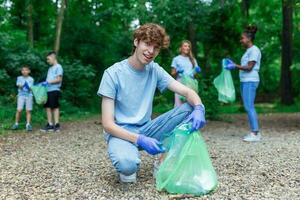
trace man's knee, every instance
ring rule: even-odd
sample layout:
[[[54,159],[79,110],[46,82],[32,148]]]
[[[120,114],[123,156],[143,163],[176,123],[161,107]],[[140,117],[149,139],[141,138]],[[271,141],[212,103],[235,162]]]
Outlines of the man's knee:
[[[138,162],[136,160],[127,158],[121,158],[123,159],[119,159],[116,164],[116,168],[119,173],[126,175],[131,175],[137,171],[138,169]]]
[[[185,112],[186,112],[186,115],[188,115],[193,111],[193,107],[188,103],[185,103],[183,104],[179,107],[180,111]]]

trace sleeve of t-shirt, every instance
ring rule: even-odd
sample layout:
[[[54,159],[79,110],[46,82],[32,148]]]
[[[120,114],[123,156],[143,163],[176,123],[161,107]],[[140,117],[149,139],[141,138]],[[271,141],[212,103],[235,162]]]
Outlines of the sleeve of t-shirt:
[[[173,58],[171,65],[171,67],[176,69],[177,71],[177,62],[175,58]]]
[[[248,62],[249,62],[253,61],[258,62],[259,56],[260,53],[258,49],[253,49],[253,50],[249,52],[249,58]]]
[[[56,71],[56,76],[63,76],[63,69],[61,65],[59,65]]]
[[[155,68],[157,69],[158,81],[157,86],[161,93],[162,92],[163,92],[174,79],[171,75],[166,72],[162,67],[158,66]]]
[[[32,78],[31,78],[28,84],[30,88],[31,87],[32,87],[34,83],[34,79]]]
[[[18,78],[17,76],[16,86],[22,86],[23,84],[23,83],[20,76]]]
[[[115,83],[113,78],[110,73],[106,70],[105,70],[97,93],[99,96],[103,96],[108,97],[114,99],[115,99],[116,95],[116,83]]]

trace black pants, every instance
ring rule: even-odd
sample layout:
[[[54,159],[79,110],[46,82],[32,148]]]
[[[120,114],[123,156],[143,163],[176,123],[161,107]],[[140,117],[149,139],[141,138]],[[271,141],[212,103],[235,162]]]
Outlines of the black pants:
[[[59,101],[60,95],[60,91],[51,91],[47,93],[48,97],[46,104],[44,104],[44,108],[50,108],[52,109],[59,108]]]

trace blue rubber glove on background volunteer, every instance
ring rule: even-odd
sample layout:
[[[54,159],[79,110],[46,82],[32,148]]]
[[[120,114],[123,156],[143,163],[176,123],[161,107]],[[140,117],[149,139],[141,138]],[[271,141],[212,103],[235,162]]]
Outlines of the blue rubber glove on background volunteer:
[[[145,150],[148,153],[152,155],[155,155],[159,153],[163,153],[167,150],[161,145],[163,144],[154,138],[151,138],[141,134],[138,137],[137,142],[136,142],[138,146]]]
[[[232,70],[236,69],[236,65],[235,64],[232,60],[228,59],[225,59],[225,64],[224,68],[228,70]]]
[[[185,71],[182,69],[177,69],[176,72],[180,74],[181,74]]]
[[[41,85],[46,87],[50,84],[46,81],[44,81],[40,83]]]
[[[199,66],[195,66],[193,69],[193,71],[190,75],[191,78],[194,78],[194,74],[195,75],[201,72],[201,68]]]
[[[200,66],[196,66],[194,69],[194,73],[200,73],[201,71],[201,70]]]
[[[192,127],[190,131],[191,132],[192,132],[204,127],[206,123],[205,116],[205,109],[204,105],[197,105],[195,106],[193,111],[189,116],[187,120],[188,122],[191,121],[192,121]]]

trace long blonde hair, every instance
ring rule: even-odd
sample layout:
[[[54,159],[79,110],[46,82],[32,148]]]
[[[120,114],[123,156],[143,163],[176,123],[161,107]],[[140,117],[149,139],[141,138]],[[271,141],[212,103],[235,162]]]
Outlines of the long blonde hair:
[[[181,43],[180,47],[179,48],[179,52],[181,55],[181,49],[183,45],[183,44],[187,43],[189,45],[190,49],[189,53],[188,54],[189,59],[192,64],[193,67],[195,67],[195,60],[194,56],[192,52],[192,45],[190,41],[188,40],[183,40]]]

